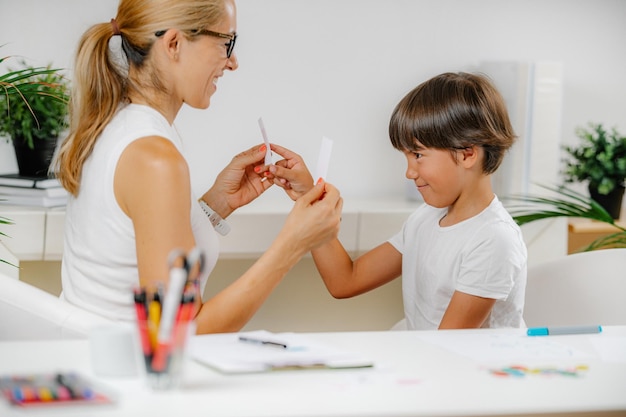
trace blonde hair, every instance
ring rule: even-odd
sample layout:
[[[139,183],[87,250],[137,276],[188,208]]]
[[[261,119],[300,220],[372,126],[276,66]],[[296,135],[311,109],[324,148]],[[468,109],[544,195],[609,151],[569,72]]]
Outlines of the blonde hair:
[[[61,145],[55,164],[57,175],[62,185],[73,195],[78,195],[83,165],[91,153],[100,134],[115,114],[120,104],[126,100],[129,92],[142,95],[144,91],[151,89],[166,91],[166,87],[162,84],[159,72],[152,62],[150,52],[156,37],[155,32],[175,28],[190,34],[218,23],[225,15],[225,0],[121,0],[114,21],[94,25],[85,32],[80,40],[76,54],[70,106],[70,132]],[[119,66],[109,52],[109,43],[112,37],[120,34],[121,45],[131,71],[120,71]]]

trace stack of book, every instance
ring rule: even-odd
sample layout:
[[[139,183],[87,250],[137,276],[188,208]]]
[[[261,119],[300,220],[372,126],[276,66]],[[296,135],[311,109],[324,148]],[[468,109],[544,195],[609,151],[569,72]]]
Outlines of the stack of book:
[[[46,178],[21,176],[18,174],[5,174],[0,176],[0,205],[7,205],[33,206],[44,207],[54,207],[66,205],[68,197],[67,191],[63,188],[58,180],[53,177]]]

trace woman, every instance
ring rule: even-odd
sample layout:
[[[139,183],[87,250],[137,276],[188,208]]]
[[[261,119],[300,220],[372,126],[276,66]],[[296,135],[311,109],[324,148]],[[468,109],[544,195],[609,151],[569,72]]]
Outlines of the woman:
[[[60,149],[58,160],[58,177],[72,196],[67,207],[64,254],[62,268],[63,298],[71,303],[115,320],[134,320],[132,288],[140,286],[153,289],[168,279],[168,254],[174,249],[190,250],[196,246],[206,254],[206,263],[199,291],[203,290],[209,273],[218,258],[218,240],[212,225],[223,231],[224,219],[236,209],[252,201],[277,181],[264,164],[265,146],[257,146],[237,155],[218,176],[213,186],[197,200],[191,190],[189,169],[181,151],[181,142],[172,124],[183,104],[203,109],[208,107],[218,80],[225,72],[237,70],[238,62],[233,50],[236,40],[236,10],[233,0],[121,0],[116,19],[89,28],[80,41],[76,59],[70,133]],[[196,318],[198,333],[238,331],[249,320],[289,270],[309,250],[336,236],[339,226],[342,201],[336,188],[319,180],[314,187],[296,202],[283,228],[269,248],[252,267],[230,286],[198,307]],[[299,155],[273,144],[271,148],[285,158],[280,164],[282,169],[290,169],[287,187],[309,186],[312,180]]]

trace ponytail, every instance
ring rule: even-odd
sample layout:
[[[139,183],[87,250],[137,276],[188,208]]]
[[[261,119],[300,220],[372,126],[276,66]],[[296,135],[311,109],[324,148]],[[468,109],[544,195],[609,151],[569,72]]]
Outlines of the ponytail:
[[[113,36],[112,25],[108,23],[93,25],[81,38],[76,56],[72,92],[70,102],[70,133],[61,145],[57,159],[57,176],[64,188],[75,197],[78,193],[83,164],[93,150],[96,140],[104,128],[113,117],[124,95],[126,77],[120,73],[119,64],[109,58],[109,42]]]

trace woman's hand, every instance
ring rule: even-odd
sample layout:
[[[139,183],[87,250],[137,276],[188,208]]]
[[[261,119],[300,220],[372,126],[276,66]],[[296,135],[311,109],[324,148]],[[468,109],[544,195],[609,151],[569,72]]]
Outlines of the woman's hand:
[[[282,236],[293,241],[293,251],[299,251],[303,254],[337,237],[340,226],[343,201],[337,188],[321,180],[309,191],[298,199],[289,215],[281,232]]]
[[[217,177],[213,186],[201,198],[224,219],[234,211],[234,210],[251,202],[272,186],[273,181],[264,179],[263,165],[258,163],[264,159],[266,146],[262,145],[251,148],[235,156],[231,161],[220,173]]]
[[[267,175],[268,179],[285,190],[288,196],[294,201],[314,187],[314,181],[308,169],[301,156],[288,149],[275,144],[271,144],[271,149],[279,155],[285,158],[268,167],[269,174]]]

